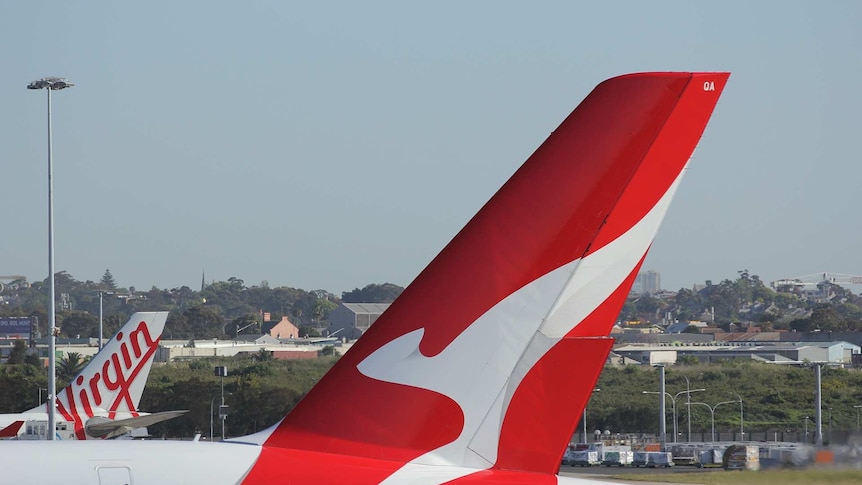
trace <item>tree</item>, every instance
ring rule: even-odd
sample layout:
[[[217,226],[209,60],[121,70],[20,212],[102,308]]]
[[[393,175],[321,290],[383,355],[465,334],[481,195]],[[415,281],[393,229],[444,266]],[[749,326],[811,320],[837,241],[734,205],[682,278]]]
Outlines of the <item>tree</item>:
[[[818,304],[813,311],[810,320],[810,325],[813,329],[817,329],[825,331],[829,331],[844,330],[844,321],[836,312],[832,305],[827,304],[823,304]]]
[[[221,309],[217,306],[211,305],[199,305],[190,308],[183,313],[191,334],[189,337],[199,338],[216,338],[225,336],[225,323],[224,318],[221,313]]]
[[[106,269],[100,281],[100,285],[103,289],[116,290],[117,286],[113,277],[109,269]]]
[[[42,367],[42,362],[40,357],[35,353],[27,353],[24,360],[24,363],[36,367]]]
[[[19,339],[14,342],[13,347],[8,357],[7,362],[9,364],[22,364],[25,362],[26,354],[26,341]]]
[[[57,367],[57,376],[59,380],[68,383],[85,367],[86,361],[79,352],[68,352],[65,357],[61,358]]]
[[[190,327],[184,314],[178,311],[171,311],[168,316],[165,326],[164,333],[169,339],[177,339],[193,337]]]
[[[313,319],[319,326],[321,321],[327,319],[331,311],[338,307],[335,303],[324,298],[320,298],[313,304],[312,313]]]
[[[335,355],[335,347],[330,345],[329,345],[318,351],[318,355],[321,356],[330,356]]]
[[[274,357],[271,351],[261,348],[258,352],[253,355],[254,360],[262,363],[266,362],[270,362],[274,360]]]
[[[94,337],[98,335],[98,318],[88,313],[76,311],[70,313],[62,319],[60,327],[64,335],[71,338],[90,337]]]
[[[402,287],[389,283],[381,284],[370,284],[361,289],[357,288],[349,292],[342,292],[342,301],[350,303],[390,303],[394,301],[396,297],[400,295],[403,291]]]

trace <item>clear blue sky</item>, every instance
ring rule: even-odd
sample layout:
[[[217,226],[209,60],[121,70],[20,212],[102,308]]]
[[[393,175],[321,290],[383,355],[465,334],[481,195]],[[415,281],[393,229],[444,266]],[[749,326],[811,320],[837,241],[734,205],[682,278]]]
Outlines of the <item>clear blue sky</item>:
[[[98,280],[108,267],[120,286],[198,287],[203,269],[209,279],[241,278],[247,283],[341,292],[372,283],[408,284],[429,261],[597,83],[620,73],[654,70],[730,70],[731,79],[644,267],[660,272],[666,289],[735,277],[745,267],[766,281],[822,271],[862,274],[859,141],[862,137],[862,3],[853,1],[675,2],[409,2],[157,1],[5,2],[0,5],[0,178],[3,206],[0,227],[0,274],[22,274],[32,281],[47,277],[46,95],[24,89],[29,81],[48,75],[66,76],[78,86],[54,95],[56,266],[80,280]]]

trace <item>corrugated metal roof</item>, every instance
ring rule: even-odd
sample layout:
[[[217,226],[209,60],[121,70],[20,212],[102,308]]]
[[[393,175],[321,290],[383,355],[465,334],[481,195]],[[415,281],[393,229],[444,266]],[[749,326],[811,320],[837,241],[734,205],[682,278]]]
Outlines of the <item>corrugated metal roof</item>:
[[[357,314],[381,314],[391,305],[388,303],[342,303],[346,308]]]

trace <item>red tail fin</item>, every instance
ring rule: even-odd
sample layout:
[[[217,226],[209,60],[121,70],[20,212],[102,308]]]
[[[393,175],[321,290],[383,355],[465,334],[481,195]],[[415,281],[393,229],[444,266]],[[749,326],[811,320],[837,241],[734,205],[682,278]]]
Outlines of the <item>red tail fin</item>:
[[[86,439],[85,424],[90,417],[103,415],[111,419],[121,416],[137,416],[137,409],[169,312],[139,312],[132,315],[129,320],[117,333],[87,364],[57,396],[57,412],[67,421],[74,423],[77,439]],[[27,412],[47,412],[44,404]]]
[[[24,420],[18,420],[13,422],[9,425],[2,429],[0,429],[0,438],[13,438],[17,436],[24,423]]]
[[[265,445],[391,460],[396,463],[433,464],[554,472],[610,348],[607,337],[690,157],[704,129],[729,75],[725,73],[646,73],[616,77],[599,85],[417,278],[270,436]]]

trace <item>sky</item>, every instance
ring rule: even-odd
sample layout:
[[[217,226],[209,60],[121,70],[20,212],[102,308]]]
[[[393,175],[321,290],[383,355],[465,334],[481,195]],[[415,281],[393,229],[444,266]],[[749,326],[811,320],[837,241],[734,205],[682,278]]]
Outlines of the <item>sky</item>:
[[[731,77],[643,268],[661,272],[662,287],[674,290],[707,280],[735,279],[744,268],[768,281],[826,271],[862,275],[862,226],[858,220],[862,94],[862,2],[810,1],[405,2],[169,1],[28,2],[0,3],[0,215],[0,275],[24,275],[32,282],[48,277],[46,93],[24,89],[30,81],[46,76],[65,76],[77,86],[52,94],[55,225],[55,268],[81,280],[99,280],[107,268],[121,287],[198,288],[204,271],[208,280],[243,279],[248,286],[262,284],[342,292],[373,283],[408,284],[598,82],[621,73],[658,70],[731,71]]]

